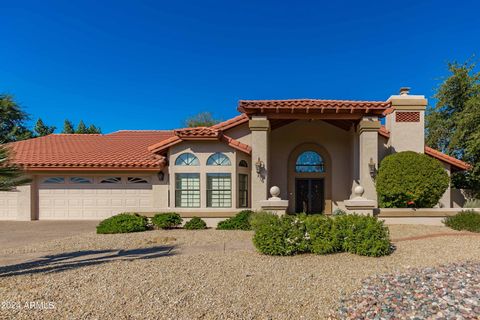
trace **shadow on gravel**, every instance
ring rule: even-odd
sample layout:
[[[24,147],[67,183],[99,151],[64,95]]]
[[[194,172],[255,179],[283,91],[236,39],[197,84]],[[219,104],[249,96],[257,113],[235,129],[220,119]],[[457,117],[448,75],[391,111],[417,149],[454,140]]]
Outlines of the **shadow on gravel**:
[[[86,266],[95,265],[116,261],[127,261],[153,259],[171,255],[173,255],[172,251],[176,246],[156,246],[154,247],[141,248],[125,250],[87,250],[63,253],[54,255],[47,255],[29,262],[0,267],[0,278],[20,275],[44,273],[52,273],[81,268]]]

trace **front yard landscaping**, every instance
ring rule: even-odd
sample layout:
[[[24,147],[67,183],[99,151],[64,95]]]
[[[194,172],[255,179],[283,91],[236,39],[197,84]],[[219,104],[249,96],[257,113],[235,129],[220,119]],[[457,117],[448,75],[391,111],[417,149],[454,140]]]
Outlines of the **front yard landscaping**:
[[[285,257],[262,255],[252,246],[253,231],[228,230],[155,230],[137,233],[103,235],[90,232],[64,239],[39,243],[32,246],[2,250],[2,258],[30,254],[29,259],[35,263],[20,263],[0,268],[0,295],[2,301],[25,302],[54,302],[54,308],[39,310],[16,308],[0,310],[1,318],[32,319],[73,318],[132,319],[156,318],[163,319],[265,319],[323,319],[333,314],[342,318],[355,317],[359,300],[367,301],[362,312],[372,312],[382,304],[371,304],[371,293],[363,281],[370,277],[382,279],[411,279],[400,277],[414,276],[421,280],[423,275],[434,274],[428,268],[434,267],[441,272],[462,264],[456,278],[465,282],[465,288],[473,290],[462,276],[479,269],[480,257],[480,235],[457,231],[444,227],[417,225],[391,225],[389,229],[392,242],[396,249],[390,255],[377,258],[367,257],[349,253],[342,253],[323,255],[307,254]],[[369,280],[366,285],[378,291],[388,285],[382,280]],[[420,293],[414,297],[419,301],[426,298]],[[389,293],[379,293],[378,298],[383,299]],[[445,299],[455,297],[446,292]],[[468,304],[461,304],[468,309]]]

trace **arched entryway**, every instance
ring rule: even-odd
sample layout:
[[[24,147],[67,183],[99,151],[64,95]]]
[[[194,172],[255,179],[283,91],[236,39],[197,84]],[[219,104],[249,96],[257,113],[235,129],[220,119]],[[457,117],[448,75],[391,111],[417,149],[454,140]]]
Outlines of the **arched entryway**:
[[[332,170],[330,157],[325,148],[315,143],[305,143],[296,147],[290,154],[288,164],[288,184],[289,206],[289,212],[323,213],[331,213],[331,174]]]

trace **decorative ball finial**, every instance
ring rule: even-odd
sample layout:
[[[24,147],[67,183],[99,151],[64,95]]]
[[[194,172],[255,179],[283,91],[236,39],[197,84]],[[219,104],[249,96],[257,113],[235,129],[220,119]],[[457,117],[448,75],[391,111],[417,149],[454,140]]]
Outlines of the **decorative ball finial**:
[[[355,197],[362,197],[364,193],[364,188],[360,185],[359,185],[355,187],[354,190]]]
[[[272,186],[270,189],[270,193],[272,197],[269,199],[273,199],[276,200],[281,198],[279,198],[280,192],[280,188],[277,186]]]

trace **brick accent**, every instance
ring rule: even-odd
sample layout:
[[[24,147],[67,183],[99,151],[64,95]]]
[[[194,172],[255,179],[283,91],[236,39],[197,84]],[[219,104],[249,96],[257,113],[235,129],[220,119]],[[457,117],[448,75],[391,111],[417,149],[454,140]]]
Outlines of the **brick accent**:
[[[397,111],[395,115],[395,121],[398,122],[420,122],[420,112],[399,112]]]

